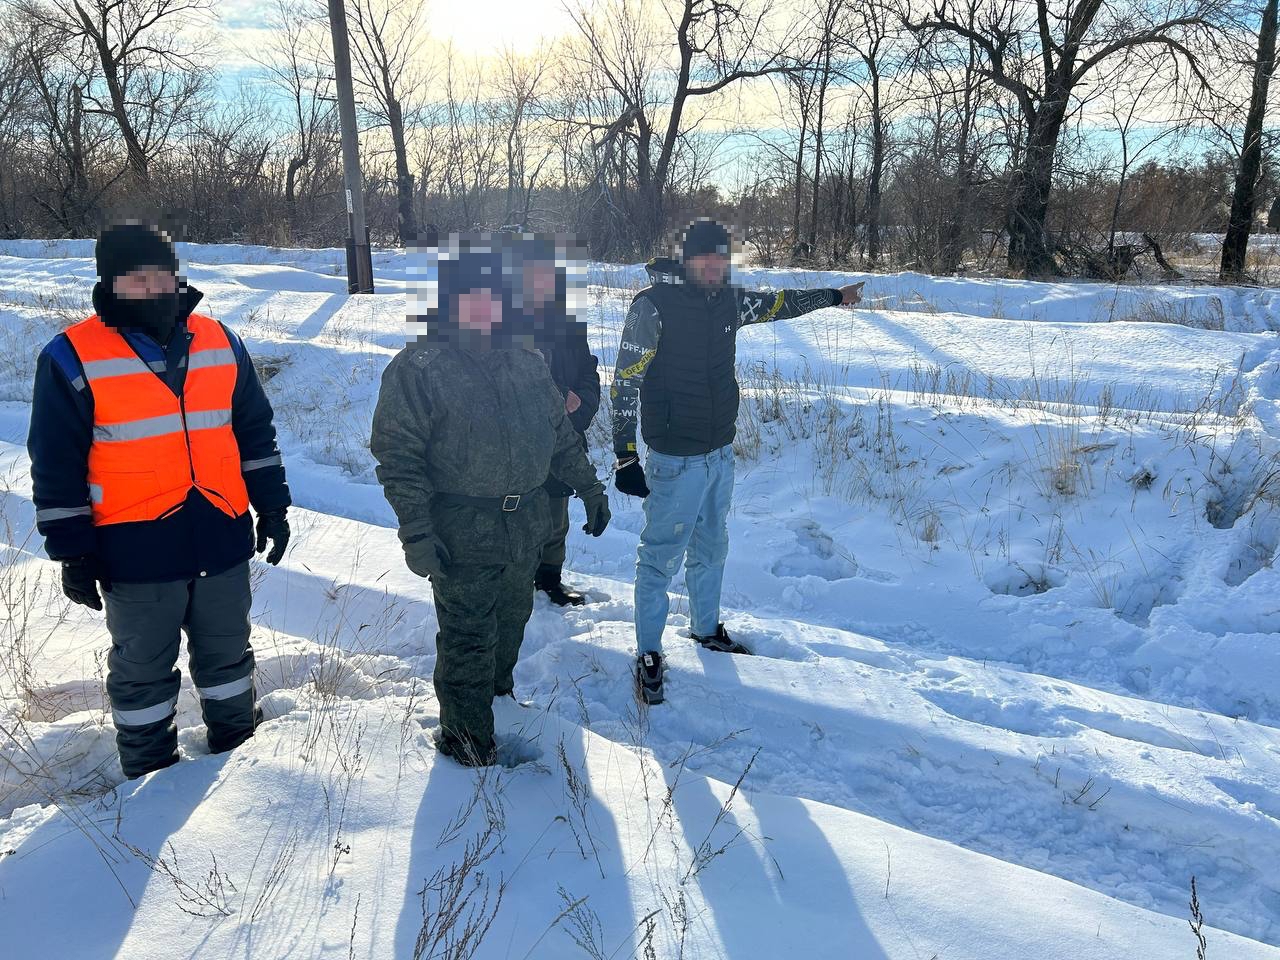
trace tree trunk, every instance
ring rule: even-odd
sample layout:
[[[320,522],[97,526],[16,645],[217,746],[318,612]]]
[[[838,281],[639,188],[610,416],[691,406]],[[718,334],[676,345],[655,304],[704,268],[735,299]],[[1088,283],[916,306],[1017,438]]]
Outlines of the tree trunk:
[[[665,195],[670,164],[680,132],[684,106],[688,98],[692,72],[693,47],[689,35],[694,18],[695,0],[684,0],[682,17],[677,29],[677,43],[680,59],[675,89],[657,162],[653,169],[653,180],[648,191],[647,223],[642,224],[642,242],[651,250],[660,238],[665,224]]]
[[[1123,198],[1127,182],[1128,165],[1127,158],[1122,165],[1121,172],[1117,185],[1110,226],[1108,248],[1108,254],[1113,257],[1115,253],[1115,242],[1118,231],[1118,226],[1123,202]]]
[[[881,255],[880,221],[881,217],[881,187],[885,150],[885,125],[881,108],[879,72],[870,62],[872,84],[872,153],[871,166],[867,187],[866,219],[867,225],[867,259],[874,264]]]
[[[414,179],[409,168],[403,116],[401,106],[398,99],[388,96],[388,114],[392,136],[396,177],[399,240],[401,245],[407,247],[413,246],[417,242],[418,232],[413,201],[414,191]]]
[[[803,188],[804,156],[808,125],[808,106],[802,98],[801,105],[801,123],[799,133],[799,140],[795,163],[791,245],[793,258],[800,239],[800,228],[802,197]]]
[[[858,224],[858,210],[854,166],[851,150],[841,176],[843,192],[847,200],[842,226],[842,247],[837,251],[833,251],[833,262],[846,262],[855,244]]]
[[[296,186],[298,173],[309,163],[305,157],[295,157],[290,159],[286,170],[285,191],[284,199],[291,207],[296,201]]]
[[[814,153],[814,174],[812,186],[812,197],[810,215],[809,240],[809,249],[816,255],[818,240],[819,206],[822,171],[824,122],[825,114],[825,100],[830,80],[831,46],[829,35],[824,41],[824,62],[821,82],[818,90],[817,113],[815,128]]]
[[[939,265],[941,274],[954,274],[959,268],[963,250],[962,238],[970,220],[969,213],[970,199],[973,187],[976,152],[969,149],[975,120],[974,102],[977,95],[975,83],[977,52],[972,40],[969,45],[969,57],[965,73],[963,104],[961,122],[956,148],[958,158],[956,187],[950,214],[944,228],[946,232],[940,245]]]
[[[114,52],[104,36],[93,31],[92,24],[82,16],[82,21],[95,45],[111,99],[112,113],[126,145],[128,167],[137,179],[144,184],[149,181],[148,161],[144,149],[128,115],[124,90],[119,78],[119,63]]]
[[[1276,41],[1278,0],[1267,0],[1260,27],[1250,106],[1246,121],[1242,154],[1233,192],[1231,211],[1222,250],[1220,274],[1223,280],[1239,279],[1244,271],[1249,237],[1257,201],[1257,185],[1262,156],[1262,136],[1265,119],[1269,84],[1274,68]]]
[[[1049,246],[1046,231],[1046,223],[1056,149],[1067,106],[1067,93],[1055,84],[1053,94],[1044,99],[1030,126],[1027,143],[1014,179],[1014,186],[1007,219],[1009,238],[1007,261],[1010,272],[1030,276],[1056,275],[1060,272]]]

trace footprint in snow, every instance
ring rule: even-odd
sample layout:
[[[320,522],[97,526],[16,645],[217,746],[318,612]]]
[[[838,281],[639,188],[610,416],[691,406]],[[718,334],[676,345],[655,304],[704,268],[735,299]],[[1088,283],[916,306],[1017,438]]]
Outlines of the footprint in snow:
[[[542,759],[544,754],[542,749],[535,741],[526,739],[517,735],[498,735],[496,739],[497,745],[497,760],[501,766],[512,769],[525,764],[534,763]]]
[[[776,560],[771,569],[772,573],[777,577],[799,578],[814,576],[833,582],[853,578],[859,575],[859,567],[854,558],[835,544],[834,540],[813,521],[805,520],[789,525],[796,536],[797,544],[796,549]]]
[[[751,655],[771,659],[795,662],[804,662],[808,659],[807,650],[803,645],[786,639],[780,632],[764,629],[759,629],[749,632],[729,624],[726,628],[731,637],[745,646],[751,651]],[[677,631],[678,636],[692,641],[692,634],[687,628]],[[736,655],[707,652],[712,657],[731,657]]]
[[[984,583],[993,594],[1017,597],[1026,597],[1039,595],[1064,584],[1065,578],[1061,571],[1046,564],[1038,563],[1011,563],[989,569],[984,577]]]
[[[1136,717],[1066,705],[1046,703],[1024,696],[1002,696],[964,689],[924,688],[917,690],[921,697],[952,717],[964,721],[1028,736],[1048,738],[1068,738],[1092,731],[1148,747],[1212,756],[1213,743],[1187,736],[1176,730]]]
[[[1234,801],[1242,805],[1252,805],[1259,813],[1280,822],[1280,797],[1261,784],[1247,783],[1221,777],[1208,777],[1210,782]]]
[[[1237,544],[1223,576],[1225,584],[1232,587],[1239,586],[1266,567],[1271,566],[1280,545],[1280,538],[1276,531],[1268,529],[1263,531],[1253,531],[1244,543]]]

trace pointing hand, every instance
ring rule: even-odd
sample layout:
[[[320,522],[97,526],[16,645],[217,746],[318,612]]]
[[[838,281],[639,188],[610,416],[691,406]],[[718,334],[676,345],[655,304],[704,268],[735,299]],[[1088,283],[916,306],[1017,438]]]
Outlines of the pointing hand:
[[[846,306],[853,306],[861,302],[862,298],[862,291],[866,281],[855,283],[838,288],[842,298],[839,305]]]

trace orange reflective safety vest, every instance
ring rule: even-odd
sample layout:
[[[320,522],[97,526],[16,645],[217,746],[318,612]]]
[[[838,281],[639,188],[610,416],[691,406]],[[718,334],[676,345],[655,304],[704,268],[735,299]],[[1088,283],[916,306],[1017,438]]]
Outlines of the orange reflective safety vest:
[[[239,448],[232,429],[232,399],[237,377],[237,362],[224,328],[210,317],[192,314],[186,324],[191,335],[184,386],[178,397],[134,351],[123,336],[95,315],[71,326],[65,332],[82,365],[94,402],[93,438],[88,457],[88,475],[93,525],[156,520],[180,508],[193,486],[229,517],[238,517],[248,509],[249,500],[242,474]]]

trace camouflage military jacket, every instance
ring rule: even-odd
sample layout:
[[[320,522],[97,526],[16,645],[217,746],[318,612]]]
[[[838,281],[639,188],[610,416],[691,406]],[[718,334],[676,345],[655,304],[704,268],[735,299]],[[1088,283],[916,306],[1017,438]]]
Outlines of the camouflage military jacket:
[[[540,487],[551,474],[581,493],[600,484],[541,354],[518,348],[475,351],[449,346],[409,347],[399,352],[384,371],[372,429],[370,449],[378,464],[376,474],[399,520],[401,541],[432,531],[443,540],[455,562],[503,563],[524,558],[540,549],[550,523],[547,495]],[[520,508],[509,513],[493,507],[441,502],[438,492],[486,498],[523,494]]]

